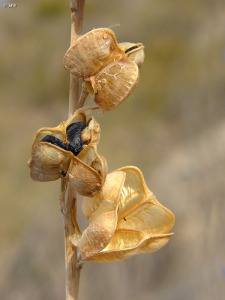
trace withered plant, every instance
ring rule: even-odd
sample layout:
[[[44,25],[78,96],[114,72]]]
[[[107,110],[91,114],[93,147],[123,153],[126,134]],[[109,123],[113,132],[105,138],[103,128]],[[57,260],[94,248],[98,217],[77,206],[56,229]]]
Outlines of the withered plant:
[[[70,73],[69,112],[69,118],[53,128],[44,127],[38,130],[34,137],[29,165],[32,179],[43,182],[61,179],[60,207],[64,218],[65,238],[66,292],[66,300],[73,300],[78,299],[78,293],[80,272],[84,263],[88,261],[105,262],[119,261],[129,258],[135,254],[148,253],[158,250],[166,244],[172,235],[170,231],[174,223],[174,216],[171,211],[158,202],[156,198],[148,188],[140,170],[133,166],[124,166],[108,174],[107,167],[107,161],[98,151],[98,145],[100,141],[100,126],[93,117],[88,117],[94,108],[88,108],[83,105],[89,94],[101,110],[106,111],[114,109],[132,93],[139,79],[139,69],[144,60],[144,46],[140,43],[118,43],[112,30],[105,28],[94,29],[81,36],[85,0],[70,0],[71,16],[71,40],[70,47],[64,56],[64,66]],[[82,210],[89,223],[86,229],[82,233],[77,222],[76,197],[77,193],[83,196],[82,205]],[[81,84],[82,92],[78,91]]]

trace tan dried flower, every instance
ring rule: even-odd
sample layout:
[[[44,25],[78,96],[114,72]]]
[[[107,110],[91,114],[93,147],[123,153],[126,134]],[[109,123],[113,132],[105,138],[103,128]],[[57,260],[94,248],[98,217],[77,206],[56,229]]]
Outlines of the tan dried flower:
[[[88,91],[100,108],[105,111],[113,109],[122,102],[130,95],[138,81],[139,73],[139,68],[144,59],[143,45],[139,43],[137,44],[126,43],[118,44],[114,33],[112,30],[105,28],[99,28],[88,32],[79,38],[76,42],[76,44],[69,48],[64,57],[64,66],[75,76],[85,82],[85,86]]]
[[[158,250],[166,244],[172,234],[170,231],[174,224],[174,216],[171,211],[158,202],[156,198],[153,194],[147,187],[141,171],[137,167],[129,166],[117,170],[107,175],[105,183],[102,189],[92,197],[85,197],[83,203],[83,212],[89,221],[89,225],[78,241],[74,238],[73,243],[79,246],[82,261],[89,261],[106,262],[122,260],[126,259],[136,254],[152,252]]]
[[[86,115],[84,110],[78,110],[72,117],[53,128],[42,128],[38,130],[34,138],[31,153],[31,158],[28,163],[30,170],[31,178],[37,181],[52,181],[61,178],[67,179],[71,185],[75,187],[78,193],[90,196],[99,190],[103,184],[105,179],[107,166],[104,158],[98,154],[97,147],[100,137],[100,127],[94,118],[90,118],[90,120],[86,121]]]

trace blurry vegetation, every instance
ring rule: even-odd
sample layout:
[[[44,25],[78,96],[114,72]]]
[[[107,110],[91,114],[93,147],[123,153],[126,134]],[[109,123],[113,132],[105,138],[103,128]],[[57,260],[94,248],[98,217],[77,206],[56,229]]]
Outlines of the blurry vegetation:
[[[68,7],[66,5],[65,1],[56,1],[50,0],[52,1],[38,1],[37,6],[38,4],[38,6],[35,12],[37,14],[37,18],[45,18],[49,20],[51,18],[57,18],[61,16],[62,16],[62,14],[68,11]]]
[[[115,1],[103,0],[86,0],[84,31],[99,27],[112,27],[120,41],[142,42],[145,46],[146,59],[141,71],[139,84],[130,98],[121,105],[120,109],[107,113],[94,112],[102,126],[101,151],[108,158],[110,171],[123,165],[133,164],[143,169],[148,185],[162,202],[175,213],[177,220],[174,230],[176,234],[166,248],[155,254],[136,258],[120,264],[86,265],[82,275],[80,299],[105,299],[174,300],[187,299],[222,300],[224,295],[225,265],[224,217],[225,205],[224,176],[225,154],[225,83],[225,25],[225,2],[221,0],[212,1],[194,0],[187,1],[171,0],[164,1],[132,0]],[[26,163],[28,158],[33,136],[37,129],[44,126],[54,126],[67,117],[69,73],[63,68],[62,60],[70,39],[70,17],[68,1],[19,1],[16,9],[0,9],[0,95],[1,142],[0,153],[0,186],[1,190],[0,229],[1,243],[0,268],[5,271],[0,275],[0,299],[8,300],[39,299],[62,299],[64,294],[64,273],[63,261],[64,257],[62,224],[58,204],[58,183],[40,184],[31,181]],[[136,295],[136,290],[142,291],[141,295]]]

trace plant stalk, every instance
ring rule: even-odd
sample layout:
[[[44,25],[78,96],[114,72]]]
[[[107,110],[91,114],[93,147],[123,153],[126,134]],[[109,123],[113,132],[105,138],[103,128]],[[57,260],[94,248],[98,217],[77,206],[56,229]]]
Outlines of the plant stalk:
[[[74,45],[78,37],[82,34],[83,20],[83,15],[85,3],[85,0],[70,0],[71,20],[71,37],[70,46]],[[69,101],[69,116],[71,116],[77,108],[78,104],[79,94],[79,80],[71,74],[70,75],[70,80]]]
[[[77,248],[72,244],[71,239],[74,235],[79,236],[80,234],[80,230],[77,224],[76,218],[77,220],[76,203],[77,199],[75,190],[71,188],[70,184],[63,179],[62,178],[61,189],[61,200],[60,198],[61,208],[64,219],[65,247],[65,256],[66,278],[66,300],[78,300],[79,283],[80,277],[80,272],[83,265],[78,264],[78,257]],[[71,37],[70,46],[74,45],[78,37],[82,34],[83,18],[83,14],[84,10],[85,0],[70,0],[71,20]],[[69,113],[68,111],[69,118],[74,112],[78,108],[79,93],[79,80],[75,77],[70,74],[69,101]]]

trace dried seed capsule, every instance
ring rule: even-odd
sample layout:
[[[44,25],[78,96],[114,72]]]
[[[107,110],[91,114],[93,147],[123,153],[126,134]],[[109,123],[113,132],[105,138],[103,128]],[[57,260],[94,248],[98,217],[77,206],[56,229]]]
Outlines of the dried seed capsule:
[[[129,59],[133,62],[140,68],[141,65],[143,64],[145,56],[144,53],[144,48],[143,44],[139,43],[136,44],[127,42],[122,42],[124,43],[119,43],[119,45],[123,50]]]
[[[122,61],[117,61],[112,63],[107,66],[95,76],[86,81],[86,86],[89,92],[94,99],[97,104],[105,111],[111,110],[112,109],[124,101],[132,92],[134,88],[138,81],[138,75],[139,77],[138,68],[134,63],[124,60]]]
[[[36,133],[32,147],[31,159],[29,160],[30,174],[33,179],[39,181],[50,181],[65,177],[76,190],[82,195],[86,195],[90,196],[99,191],[104,183],[106,175],[106,161],[97,153],[97,147],[100,137],[100,127],[93,117],[87,122],[83,111],[75,113],[71,118],[54,128],[42,128]]]
[[[112,30],[105,28],[98,28],[100,29],[95,29],[83,35],[77,40],[76,44],[69,48],[65,55],[64,60],[64,64],[65,68],[69,70],[75,76],[83,80],[98,73],[104,67],[116,59],[117,60],[121,58],[123,54],[123,52],[118,46],[115,35]]]
[[[83,212],[89,221],[89,225],[83,233],[77,244],[80,248],[81,260],[105,262],[123,260],[137,254],[148,253],[159,250],[168,242],[172,234],[170,231],[174,224],[174,214],[164,206],[158,202],[156,198],[148,188],[141,172],[138,168],[131,166],[127,166],[119,169],[107,175],[104,185],[99,193],[97,193],[92,197],[85,197],[83,203]]]
[[[71,184],[78,193],[84,196],[92,196],[101,189],[105,181],[106,176],[107,172],[107,165],[106,161],[103,157],[98,154],[95,144],[90,143],[75,157],[72,158],[68,171],[68,176]]]
[[[39,181],[50,181],[58,179],[66,176],[69,166],[72,155],[76,155],[82,150],[84,143],[81,138],[81,134],[82,130],[86,125],[86,117],[83,111],[79,111],[70,118],[65,122],[62,122],[59,126],[52,128],[42,128],[38,130],[34,138],[32,147],[31,158],[28,163],[30,170],[30,174],[33,179]],[[74,129],[78,129],[77,131]]]
[[[138,81],[139,73],[138,67],[140,66],[144,59],[143,44],[135,44],[123,43],[121,47],[117,42],[114,34],[112,30],[105,28],[101,28],[92,30],[79,38],[74,46],[71,47],[66,53],[64,59],[64,66],[75,76],[85,81],[85,86],[100,108],[106,111],[114,108],[126,99],[133,90]]]
[[[30,175],[33,180],[45,182],[46,181],[53,181],[65,176],[67,172],[71,158],[70,153],[52,144],[44,142],[41,142],[36,144],[32,151],[31,158],[29,162],[30,171]]]

